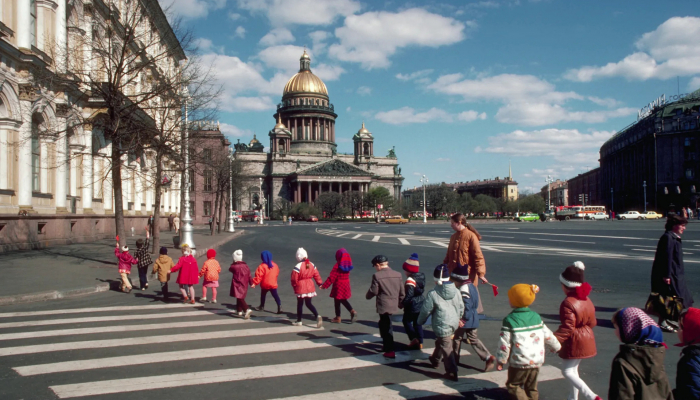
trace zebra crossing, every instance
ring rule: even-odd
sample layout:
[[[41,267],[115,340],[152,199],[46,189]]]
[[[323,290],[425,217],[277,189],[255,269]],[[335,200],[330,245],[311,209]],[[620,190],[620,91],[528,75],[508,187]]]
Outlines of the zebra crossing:
[[[325,329],[314,325],[292,326],[288,317],[260,312],[247,321],[224,307],[198,305],[160,304],[154,305],[102,307],[26,312],[0,313],[0,366],[9,369],[14,375],[8,384],[14,388],[12,394],[4,393],[4,398],[77,398],[148,398],[175,393],[171,390],[206,390],[217,399],[261,381],[269,391],[263,397],[304,399],[407,398],[418,398],[437,395],[458,396],[463,392],[505,386],[506,372],[471,373],[461,369],[462,379],[458,383],[415,372],[428,365],[425,361],[432,350],[432,340],[426,340],[426,349],[396,352],[396,359],[384,358],[381,353],[381,340],[375,328],[359,322],[354,324],[326,324]],[[314,387],[310,393],[288,397],[284,386],[276,385],[277,380],[311,376],[316,380],[325,380],[324,375],[351,372],[355,378],[353,385],[345,381],[333,388]],[[540,372],[540,381],[561,379],[560,370],[546,365]],[[396,375],[398,370],[401,376],[388,384],[365,383],[364,378]],[[37,385],[45,385],[46,396],[32,397],[22,392]]]

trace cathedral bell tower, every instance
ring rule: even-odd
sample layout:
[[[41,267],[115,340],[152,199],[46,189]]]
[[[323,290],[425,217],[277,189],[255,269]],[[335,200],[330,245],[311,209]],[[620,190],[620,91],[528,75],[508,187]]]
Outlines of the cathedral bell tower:
[[[365,128],[364,121],[360,130],[353,136],[354,148],[354,155],[356,164],[364,163],[368,163],[374,157],[373,150],[373,137],[372,133]]]
[[[278,115],[278,122],[273,129],[269,132],[270,142],[270,152],[273,156],[274,159],[279,156],[283,157],[288,154],[290,149],[291,143],[292,134],[287,128],[281,121],[279,114]]]

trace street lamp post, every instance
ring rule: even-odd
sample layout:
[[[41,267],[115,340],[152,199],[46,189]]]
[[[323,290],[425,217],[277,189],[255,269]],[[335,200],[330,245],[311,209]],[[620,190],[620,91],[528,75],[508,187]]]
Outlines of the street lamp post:
[[[647,210],[646,193],[646,181],[643,181],[644,199],[644,211],[646,214]]]
[[[183,193],[184,201],[184,215],[182,221],[183,225],[181,231],[180,246],[186,245],[195,250],[195,244],[193,238],[193,231],[190,204],[190,192],[189,155],[189,126],[188,113],[189,93],[186,85],[183,89],[184,106],[185,116],[185,122],[183,139],[184,155],[184,189]]]
[[[551,183],[553,180],[549,174],[545,180],[547,182],[548,186],[548,211],[551,211]]]
[[[260,211],[259,224],[263,226],[264,212],[264,207],[263,203],[264,203],[262,188],[263,181],[262,178],[259,178],[259,184],[260,182],[259,191],[259,199]]]
[[[420,180],[423,186],[423,223],[427,223],[426,204],[426,189],[425,187],[428,182],[428,180],[424,174]]]
[[[611,186],[611,214],[615,213],[614,212],[614,196],[613,189]],[[611,220],[613,219],[612,217]]]
[[[235,232],[234,221],[235,215],[234,217],[233,202],[233,192],[232,188],[233,184],[232,178],[233,154],[233,150],[229,148],[229,187],[230,191],[229,196],[229,219],[228,223],[227,232],[231,233]]]

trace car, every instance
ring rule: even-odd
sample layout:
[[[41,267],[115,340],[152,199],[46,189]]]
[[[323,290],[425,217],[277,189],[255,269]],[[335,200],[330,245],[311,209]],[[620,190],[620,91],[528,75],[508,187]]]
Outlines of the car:
[[[307,218],[307,222],[318,222],[318,218],[315,216],[312,215]]]
[[[390,218],[386,218],[385,221],[388,224],[405,224],[409,222],[409,220],[405,218],[401,217],[388,217]]]
[[[516,217],[516,221],[520,222],[527,221],[534,222],[540,219],[540,215],[533,213],[526,213]]]
[[[663,216],[653,211],[649,211],[645,213],[641,215],[643,215],[645,219],[659,219],[663,218]]]
[[[607,213],[603,212],[596,212],[598,213],[590,214],[586,215],[585,219],[592,220],[607,220],[609,219],[609,215]]]
[[[617,215],[617,218],[621,220],[630,219],[642,220],[645,219],[644,215],[640,213],[637,211],[627,211],[627,212]]]

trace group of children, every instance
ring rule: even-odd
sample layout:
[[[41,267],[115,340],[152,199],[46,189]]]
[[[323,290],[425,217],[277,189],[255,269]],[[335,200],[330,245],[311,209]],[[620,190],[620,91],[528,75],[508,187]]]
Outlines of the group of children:
[[[558,276],[566,297],[560,306],[560,327],[553,333],[544,323],[538,313],[530,309],[539,290],[538,285],[516,284],[507,293],[512,312],[504,318],[496,354],[492,355],[478,337],[479,318],[477,312],[480,303],[479,294],[470,278],[468,266],[457,266],[451,273],[447,265],[441,264],[433,270],[435,288],[426,293],[426,276],[420,272],[418,255],[414,253],[403,264],[405,277],[390,268],[388,258],[380,254],[371,261],[376,271],[365,299],[375,298],[384,357],[396,358],[391,316],[403,309],[403,325],[408,336],[410,349],[423,349],[423,326],[431,317],[433,333],[436,337],[434,352],[429,357],[430,365],[435,369],[443,361],[446,379],[457,381],[459,357],[462,341],[466,340],[485,364],[484,370],[501,369],[508,363],[506,388],[514,400],[538,399],[537,383],[539,370],[545,359],[545,351],[557,352],[562,361],[562,373],[570,388],[568,400],[576,400],[580,395],[587,400],[601,400],[579,376],[578,368],[582,360],[596,356],[597,352],[593,329],[596,325],[595,308],[589,297],[591,288],[584,278],[585,265],[579,261],[568,267]],[[622,343],[619,352],[613,359],[608,399],[674,399],[700,399],[700,309],[690,308],[682,314],[678,333],[683,351],[677,370],[676,389],[672,391],[664,367],[664,359],[667,348],[659,326],[641,309],[630,307],[618,310],[612,317],[615,333]],[[296,251],[296,263],[289,278],[297,300],[297,318],[293,325],[301,325],[304,305],[312,312],[317,327],[321,327],[324,321],[312,303],[317,288],[326,289],[333,285],[330,295],[334,299],[335,317],[330,322],[341,323],[341,304],[350,312],[351,322],[356,322],[357,314],[348,301],[351,296],[349,273],[353,269],[351,256],[344,248],[336,251],[336,261],[325,283],[303,247]],[[277,305],[277,314],[282,313],[281,301],[277,292],[280,269],[268,250],[261,253],[261,262],[252,277],[241,250],[235,250],[229,270],[232,274],[230,296],[237,299],[236,311],[239,316],[249,319],[253,310],[264,310],[267,293],[271,293]],[[207,250],[207,260],[200,271],[192,250],[186,245],[181,247],[183,255],[175,265],[163,246],[151,272],[157,273],[164,298],[169,298],[168,283],[171,273],[179,271],[177,280],[185,303],[195,304],[194,286],[204,277],[202,301],[207,301],[207,289],[212,288],[212,303],[216,303],[217,291],[221,269],[214,250]],[[138,264],[142,290],[148,286],[140,271],[151,263],[147,249],[149,237],[144,241],[138,240],[136,258],[130,255],[126,246],[116,248],[123,291],[130,292],[132,288],[128,278],[132,264]],[[261,287],[260,305],[252,309],[246,302],[248,288]]]

